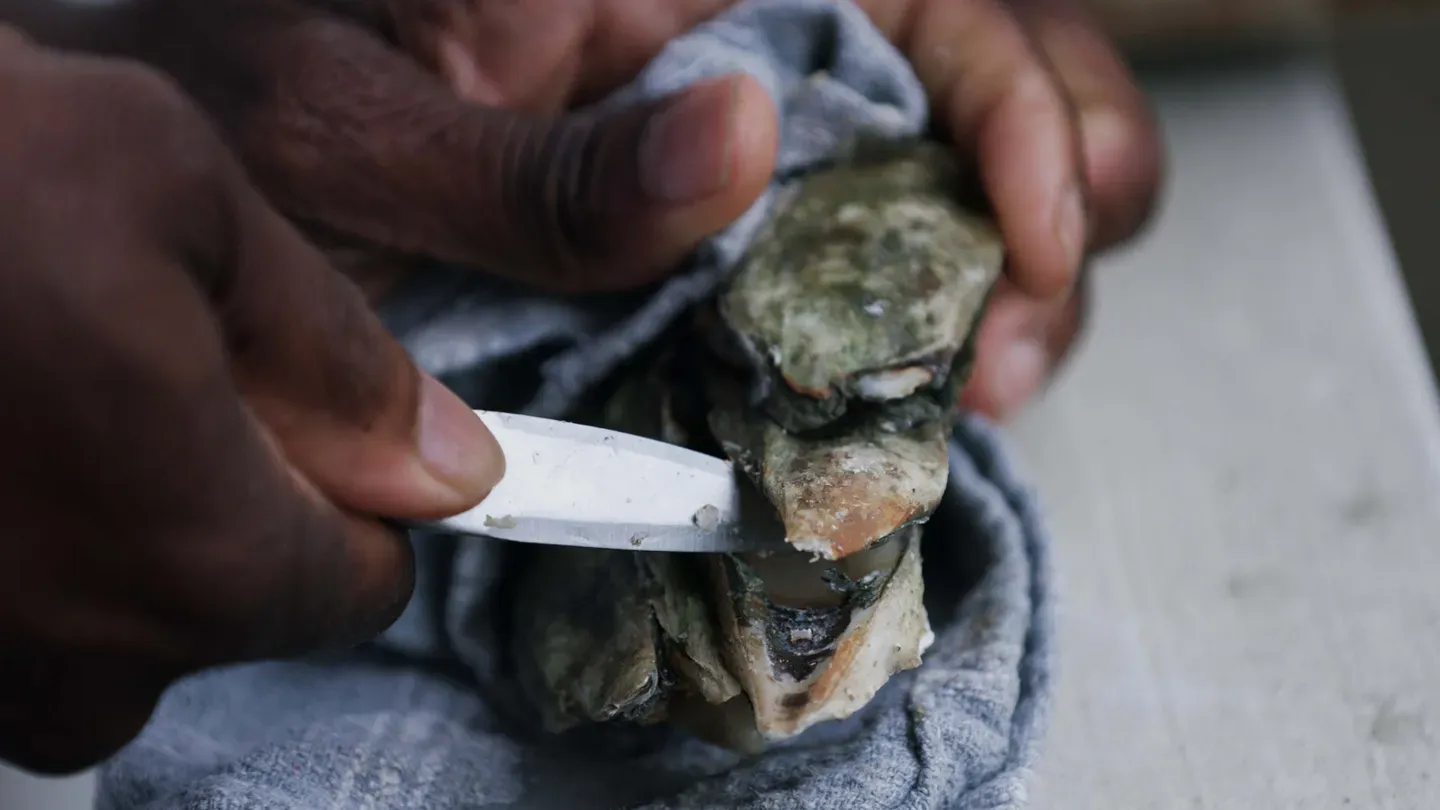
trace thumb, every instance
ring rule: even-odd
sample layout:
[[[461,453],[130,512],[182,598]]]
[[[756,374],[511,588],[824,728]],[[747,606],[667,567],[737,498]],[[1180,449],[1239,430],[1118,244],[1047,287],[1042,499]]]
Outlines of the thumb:
[[[266,79],[274,84],[267,102],[248,111],[240,144],[253,175],[287,213],[387,247],[477,266],[504,277],[550,290],[580,292],[620,289],[656,280],[700,240],[726,226],[750,206],[770,180],[777,146],[776,113],[767,94],[752,78],[732,77],[710,81],[668,98],[601,117],[588,114],[542,117],[466,103],[420,66],[356,26],[335,18],[303,20],[290,28]]]
[[[763,89],[748,77],[727,77],[700,84],[668,99],[642,104],[604,119],[576,115],[558,118],[525,118],[494,109],[474,119],[474,177],[483,178],[473,188],[475,209],[496,233],[486,234],[490,255],[482,257],[492,270],[528,283],[569,293],[621,289],[656,280],[699,242],[729,224],[755,201],[773,174],[776,139],[775,114]]]
[[[239,245],[230,276],[219,283],[216,303],[229,347],[233,372],[243,398],[292,471],[343,512],[408,519],[436,518],[464,511],[483,499],[503,475],[504,461],[499,446],[484,424],[458,396],[417,368],[368,307],[358,288],[330,266],[324,257],[250,187],[236,179],[233,245]]]

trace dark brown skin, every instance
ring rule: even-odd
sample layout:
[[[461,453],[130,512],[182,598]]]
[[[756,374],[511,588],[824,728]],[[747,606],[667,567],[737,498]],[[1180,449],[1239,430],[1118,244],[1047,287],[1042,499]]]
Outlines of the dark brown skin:
[[[383,295],[416,253],[453,260],[546,289],[573,292],[621,288],[655,280],[699,240],[725,226],[755,198],[771,176],[776,140],[775,110],[759,86],[745,77],[719,81],[605,122],[566,113],[630,79],[666,41],[730,5],[719,0],[140,0],[149,11],[113,28],[112,45],[171,71],[220,121],[262,190],[345,260],[373,298]],[[998,419],[1010,416],[1038,392],[1080,331],[1086,257],[1132,237],[1148,218],[1160,184],[1162,157],[1155,121],[1124,63],[1074,0],[858,0],[880,28],[908,55],[932,95],[935,115],[963,155],[974,162],[996,207],[1012,260],[980,337],[976,370],[963,400]],[[667,109],[675,112],[661,136],[642,149],[646,125]]]
[[[136,65],[65,55],[32,46],[11,28],[0,27],[0,357],[5,390],[0,444],[0,758],[49,773],[84,767],[111,753],[140,729],[165,685],[181,674],[224,662],[285,655],[363,640],[392,621],[408,598],[413,578],[408,541],[374,516],[434,518],[468,508],[487,494],[504,469],[495,441],[458,399],[415,369],[369,311],[361,293],[251,188],[203,115],[168,81]]]
[[[366,638],[398,614],[412,585],[408,545],[376,517],[434,518],[478,503],[504,470],[492,438],[456,398],[413,368],[367,309],[365,298],[292,223],[338,258],[374,299],[418,256],[445,258],[548,290],[583,293],[658,280],[688,249],[748,207],[772,174],[776,134],[773,106],[752,80],[727,78],[604,122],[565,113],[628,79],[666,40],[727,5],[713,0],[137,0],[118,9],[61,12],[45,0],[0,0],[0,15],[55,51],[0,28],[0,347],[0,377],[7,385],[0,440],[0,727],[0,758],[54,773],[88,766],[131,739],[173,678],[214,664],[296,653]],[[975,381],[965,396],[975,407],[1005,417],[1036,391],[1077,330],[1082,257],[1132,235],[1147,217],[1161,173],[1158,138],[1141,96],[1107,43],[1062,0],[864,0],[865,9],[915,63],[957,148],[974,160],[996,205],[1012,258],[1007,285],[983,327]],[[125,59],[141,59],[173,77],[171,83]]]

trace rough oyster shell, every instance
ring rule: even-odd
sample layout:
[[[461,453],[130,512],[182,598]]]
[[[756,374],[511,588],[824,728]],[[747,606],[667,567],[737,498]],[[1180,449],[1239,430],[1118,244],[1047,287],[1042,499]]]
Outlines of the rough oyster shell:
[[[711,427],[727,453],[755,480],[784,523],[787,542],[796,549],[835,561],[869,547],[907,526],[925,520],[940,503],[948,477],[949,420],[928,420],[912,426],[896,426],[878,418],[864,421],[846,432],[816,436],[798,436],[763,418],[746,417],[745,412],[718,408],[711,415]]]
[[[874,556],[854,578],[837,576],[841,568],[821,566],[803,559],[742,560],[732,557],[712,562],[723,597],[719,599],[726,660],[752,706],[754,725],[762,742],[773,742],[793,736],[820,722],[847,717],[865,705],[894,673],[918,666],[933,637],[923,603],[919,527],[907,527],[899,536],[868,553]],[[812,587],[821,581],[833,591],[833,598],[804,598],[806,580]]]
[[[959,203],[962,175],[948,148],[923,142],[906,148],[892,148],[802,177],[777,204],[770,221],[752,244],[719,302],[720,315],[738,346],[756,367],[769,415],[792,433],[813,429],[839,418],[853,400],[888,401],[906,398],[944,384],[1001,270],[1003,254],[1000,237],[989,221],[967,212]]]
[[[894,673],[916,666],[932,637],[923,603],[919,530],[944,493],[955,393],[968,370],[970,336],[1002,264],[999,238],[989,223],[966,212],[958,201],[959,172],[944,148],[925,144],[905,146],[808,175],[797,182],[755,242],[714,310],[700,312],[695,333],[639,369],[585,420],[726,455],[743,468],[781,515],[794,551],[763,556],[679,555],[541,548],[522,590],[515,646],[522,678],[554,730],[585,721],[669,719],[712,741],[748,752],[859,710]]]
[[[531,700],[540,706],[547,728],[557,732],[585,722],[669,720],[710,741],[750,753],[826,720],[844,717],[863,706],[893,673],[915,666],[930,639],[920,575],[919,521],[888,516],[867,526],[893,525],[896,530],[882,542],[832,562],[798,550],[764,555],[679,555],[550,547],[534,547],[535,562],[521,584],[515,637],[519,670]],[[657,365],[648,365],[618,388],[596,420],[606,425],[622,417],[628,429],[648,434],[692,435],[665,406],[643,406],[646,385],[674,384]],[[866,438],[838,434],[824,441],[831,455],[789,469],[802,479],[820,465],[863,452],[879,453]],[[931,433],[939,448],[940,475],[915,483],[943,487],[946,421],[932,421],[913,428],[924,440],[880,432],[881,441],[930,447]],[[779,431],[754,409],[737,411],[752,431]],[[871,479],[876,491],[891,482],[883,473]],[[822,481],[812,491],[821,499],[831,495]],[[774,477],[781,490],[792,485],[782,473]],[[858,506],[873,494],[860,488]],[[661,392],[651,387],[652,404]]]
[[[690,694],[707,703],[723,703],[740,694],[740,685],[722,661],[721,643],[709,603],[705,577],[686,570],[683,555],[607,551],[556,546],[539,549],[521,587],[516,619],[516,659],[523,689],[539,709],[547,730],[561,732],[582,722],[603,722],[619,719],[650,723],[665,718],[668,701]]]

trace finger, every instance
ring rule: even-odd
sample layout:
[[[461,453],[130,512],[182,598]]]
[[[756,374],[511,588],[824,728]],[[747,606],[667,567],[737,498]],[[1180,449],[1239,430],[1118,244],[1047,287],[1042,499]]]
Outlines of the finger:
[[[0,185],[5,188],[0,234],[7,256],[0,304],[0,376],[7,380],[7,418],[0,421],[0,443],[9,451],[0,475],[14,542],[0,543],[0,566],[16,599],[0,600],[0,622],[20,662],[0,660],[0,682],[38,700],[31,709],[0,701],[0,723],[21,741],[19,756],[41,768],[67,769],[102,756],[137,730],[165,684],[187,671],[217,663],[295,653],[366,638],[393,620],[408,597],[414,576],[408,540],[323,493],[323,486],[345,476],[284,439],[286,421],[270,430],[257,414],[306,414],[339,439],[371,443],[390,410],[334,395],[332,385],[364,380],[372,366],[336,370],[355,348],[382,351],[363,307],[320,308],[322,328],[266,321],[257,296],[336,293],[313,276],[328,269],[285,246],[294,233],[255,234],[279,218],[264,211],[202,118],[166,80],[131,65],[38,52],[4,60],[0,104],[11,116],[0,130]],[[383,493],[414,505],[438,500],[409,465],[398,464]],[[271,388],[289,388],[295,405],[276,410],[263,397]],[[321,358],[275,359],[276,345]],[[393,454],[360,452],[359,464],[384,463]],[[254,272],[300,283],[249,284]],[[241,402],[243,390],[258,392],[258,408]],[[317,374],[320,381],[297,382],[300,368]],[[64,710],[47,712],[57,696],[67,700]],[[38,738],[25,730],[42,725],[52,733]],[[318,331],[332,339],[311,346]]]
[[[540,114],[561,110],[577,78],[579,61],[584,57],[594,18],[593,5],[565,0],[532,0],[522,5],[474,4],[452,0],[387,0],[399,43],[407,53],[443,78],[456,95],[472,103]]]
[[[961,406],[1001,421],[1011,418],[1038,395],[1072,351],[1084,320],[1086,299],[1084,282],[1077,284],[1073,295],[1044,301],[1033,298],[1008,281],[1002,280],[995,291],[977,335],[975,366],[961,396]]]
[[[777,139],[775,112],[761,86],[748,79],[723,79],[689,89],[678,96],[599,119],[584,117],[538,118],[465,104],[418,66],[344,21],[320,18],[289,29],[281,51],[289,55],[275,69],[270,103],[253,110],[244,129],[247,164],[289,213],[386,246],[480,267],[523,283],[566,292],[621,289],[655,280],[702,239],[730,223],[758,197],[772,174]]]
[[[260,198],[197,111],[164,80],[140,68],[45,56],[28,65],[28,79],[8,87],[9,108],[26,117],[4,132],[16,136],[6,149],[6,182],[29,206],[6,217],[7,245],[47,245],[56,256],[12,251],[9,301],[55,302],[34,311],[11,306],[5,327],[28,337],[29,351],[5,355],[28,383],[55,444],[76,468],[56,464],[53,476],[80,479],[51,490],[85,492],[93,510],[160,522],[186,541],[134,570],[159,592],[184,590],[157,574],[197,555],[222,580],[244,570],[227,605],[262,599],[255,609],[295,625],[256,638],[317,638],[339,628],[371,627],[377,613],[388,615],[409,595],[408,544],[367,515],[426,518],[460,511],[479,502],[503,472],[498,446],[473,412],[436,382],[419,374],[351,285]],[[34,346],[77,358],[66,373],[45,367]],[[118,487],[104,477],[122,469],[135,474],[135,484]],[[202,605],[215,582],[200,576],[193,598]],[[85,241],[65,238],[76,221],[89,223]],[[189,534],[215,535],[213,542],[188,544]],[[66,398],[94,399],[80,411]],[[51,264],[68,268],[62,277],[44,269]],[[90,445],[113,451],[105,460]]]
[[[876,15],[908,56],[931,95],[934,111],[961,147],[972,150],[1007,246],[1009,275],[1022,290],[1040,299],[1055,296],[1071,285],[1085,249],[1088,229],[1084,186],[1072,113],[1048,68],[1002,0],[918,0],[902,14],[900,7],[872,0]]]
[[[362,638],[388,625],[408,601],[413,581],[412,552],[407,538],[370,516],[426,519],[457,513],[478,503],[502,477],[504,462],[498,443],[467,405],[435,379],[418,371],[369,309],[359,289],[343,277],[245,182],[236,167],[231,176],[236,251],[227,277],[215,283],[215,300],[237,385],[261,429],[302,489],[319,494],[319,524],[304,535],[313,538],[293,553],[291,577],[273,586],[291,599],[284,614],[298,629],[273,635],[299,651],[325,641]],[[289,531],[309,514],[300,506]]]
[[[634,77],[667,42],[717,13],[733,0],[628,0],[622,3],[575,2],[571,0],[530,0],[523,4],[457,2],[453,0],[388,0],[400,43],[406,51],[446,78],[462,97],[481,104],[548,114],[571,104],[590,102]]]
[[[1159,192],[1163,171],[1163,158],[1158,125],[1142,90],[1113,44],[1085,10],[1073,0],[1012,0],[1034,41],[1044,53],[1076,107],[1092,220],[1092,247],[1099,250],[1129,238],[1150,218]]]
[[[171,102],[149,106],[128,80],[97,84],[128,100],[113,102],[96,93],[43,110],[32,103],[42,96],[64,97],[68,87],[49,85],[6,109],[25,115],[26,142],[7,141],[0,177],[23,207],[9,206],[0,222],[0,242],[7,246],[5,333],[17,346],[0,356],[16,418],[0,421],[0,441],[19,455],[0,472],[0,486],[44,510],[61,538],[92,536],[143,542],[72,543],[64,556],[44,555],[28,543],[0,544],[0,561],[48,582],[26,608],[46,614],[40,649],[130,650],[170,678],[194,666],[302,649],[323,639],[355,639],[384,625],[411,588],[407,546],[401,537],[379,535],[380,525],[353,520],[322,495],[241,402],[228,363],[227,342],[243,350],[244,334],[222,331],[192,266],[224,268],[225,192],[213,179],[211,151],[193,146],[205,131],[169,127]],[[82,135],[62,120],[78,107],[92,109],[110,125]],[[88,223],[85,240],[66,238],[76,220]]]
[[[126,172],[118,183],[149,204],[136,206],[136,216],[148,216],[145,227],[167,233],[185,255],[204,256],[205,277],[200,279],[224,328],[228,362],[244,397],[288,456],[289,463],[342,509],[400,518],[425,518],[462,511],[478,502],[503,474],[503,461],[489,431],[463,402],[430,376],[420,373],[366,304],[361,293],[260,196],[196,109],[164,80],[145,70],[95,60],[98,86],[117,85],[116,99],[103,102],[113,109],[118,134],[130,139],[113,147],[128,161],[106,161],[92,170],[114,175],[117,162]],[[108,78],[122,72],[125,82]]]
[[[405,352],[370,311],[359,288],[332,269],[325,258],[246,184],[233,183],[236,251],[230,276],[217,284],[217,301],[240,390],[293,465],[336,505],[363,513],[403,518],[433,518],[462,511],[480,501],[503,475],[503,459],[492,435],[463,401],[432,377],[415,369]]]

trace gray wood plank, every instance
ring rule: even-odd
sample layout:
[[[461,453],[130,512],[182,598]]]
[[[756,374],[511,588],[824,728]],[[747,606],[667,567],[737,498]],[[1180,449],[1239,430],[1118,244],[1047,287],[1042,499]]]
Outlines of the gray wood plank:
[[[1440,803],[1440,407],[1332,75],[1323,64],[1303,64],[1267,71],[1168,81],[1154,87],[1172,152],[1172,179],[1157,226],[1139,245],[1097,267],[1093,333],[1050,395],[1012,429],[1022,457],[1050,511],[1057,536],[1063,651],[1054,724],[1034,787],[1034,806],[1046,810],[1365,808],[1434,810]]]

